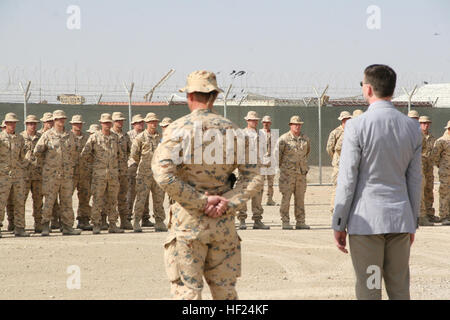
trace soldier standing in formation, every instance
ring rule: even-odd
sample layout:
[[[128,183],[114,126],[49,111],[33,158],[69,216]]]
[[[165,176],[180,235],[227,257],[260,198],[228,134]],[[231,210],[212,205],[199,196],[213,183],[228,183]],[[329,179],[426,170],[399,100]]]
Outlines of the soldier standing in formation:
[[[130,154],[131,148],[131,141],[128,135],[123,133],[123,124],[125,119],[124,115],[120,112],[113,112],[112,119],[114,123],[111,132],[117,135],[122,152],[122,157],[119,162],[119,190],[117,202],[118,204],[118,210],[120,218],[120,228],[127,230],[132,230],[133,228],[130,222],[131,218],[130,212],[128,209],[127,201],[128,179],[128,158]]]
[[[153,154],[161,140],[161,136],[156,130],[159,120],[154,113],[148,113],[144,119],[148,128],[138,135],[133,142],[130,156],[138,166],[136,178],[136,200],[134,204],[134,223],[133,227],[135,232],[142,232],[140,223],[142,219],[146,203],[148,202],[149,195],[151,191],[152,196],[153,212],[155,220],[155,231],[165,232],[168,229],[164,223],[165,218],[165,214],[163,206],[164,196],[164,192],[157,184],[154,179],[151,164]]]
[[[101,131],[98,131],[91,135],[81,153],[81,157],[85,160],[92,159],[93,167],[91,188],[91,192],[93,197],[93,206],[91,212],[91,218],[93,222],[93,234],[100,234],[101,226],[101,209],[105,208],[108,218],[108,233],[122,233],[125,231],[117,227],[118,214],[117,209],[117,201],[119,189],[119,163],[122,158],[122,150],[119,144],[119,140],[117,135],[111,132],[111,128],[113,123],[111,115],[107,113],[103,113],[99,121],[101,124]]]
[[[84,123],[81,115],[74,115],[70,123],[72,127],[72,131],[71,132],[74,138],[76,145],[76,150],[77,158],[75,159],[75,163],[73,179],[73,191],[77,190],[78,204],[78,209],[77,216],[78,224],[77,228],[84,230],[92,230],[92,225],[89,224],[91,208],[89,204],[90,200],[89,195],[90,195],[89,188],[90,187],[88,166],[86,162],[81,160],[81,152],[87,141],[89,136],[81,131]]]
[[[433,207],[434,197],[433,193],[434,187],[434,175],[433,171],[434,165],[431,156],[432,151],[434,144],[436,140],[432,135],[429,129],[431,125],[431,119],[427,116],[420,116],[419,121],[423,136],[422,161],[422,168],[424,179],[424,191],[422,196],[421,207],[421,212],[420,216],[425,216],[431,223],[438,222],[441,220],[434,214],[435,212]]]
[[[205,71],[195,71],[188,76],[187,86],[179,91],[187,93],[188,105],[191,113],[174,121],[167,129],[162,142],[155,151],[152,162],[152,167],[155,180],[176,202],[171,206],[169,223],[170,233],[165,245],[165,259],[166,270],[171,286],[171,294],[178,299],[201,299],[204,276],[209,286],[213,299],[237,299],[236,282],[241,273],[241,251],[240,240],[234,224],[236,210],[262,189],[263,181],[257,164],[237,164],[237,140],[234,145],[234,161],[231,165],[226,161],[228,148],[224,142],[223,149],[223,158],[218,163],[208,164],[203,160],[197,165],[194,160],[194,123],[201,123],[202,130],[214,129],[223,134],[223,141],[226,141],[226,130],[237,130],[237,126],[212,110],[213,103],[221,89],[217,87],[216,78],[213,73]],[[182,137],[177,136],[177,131],[184,131],[189,140],[191,149],[191,163],[175,164],[177,159],[173,159],[176,151],[184,141]],[[229,177],[235,169],[239,169],[239,178],[233,190],[228,182]],[[202,144],[200,149],[203,153],[207,144]]]
[[[77,159],[76,147],[76,143],[73,135],[64,130],[64,125],[67,118],[63,110],[57,110],[53,112],[54,127],[44,132],[35,147],[33,155],[38,159],[42,159],[43,163],[43,171],[42,169],[44,204],[42,218],[42,236],[49,236],[49,225],[57,195],[59,197],[61,208],[61,222],[63,235],[79,235],[82,231],[73,229],[74,215],[72,204],[73,184],[73,169],[75,165],[74,160]]]
[[[130,218],[131,220],[135,200],[136,196],[136,177],[138,165],[131,157],[128,160],[128,166],[129,186],[127,196],[128,209],[130,214]],[[145,124],[144,119],[141,114],[137,114],[132,117],[132,123],[133,129],[128,132],[127,134],[129,137],[132,144],[139,133],[140,134],[144,129]],[[147,198],[145,202],[144,212],[142,219],[142,227],[152,227],[155,225],[150,221],[149,206],[149,198]]]
[[[266,156],[270,157],[272,153],[271,146],[272,137],[271,132],[271,128],[272,120],[270,116],[266,115],[267,116],[264,116],[262,120],[263,128],[265,134],[266,140],[266,148],[267,152]],[[275,174],[270,174],[266,175],[263,175],[264,179],[267,180],[267,186],[268,184],[267,193],[267,200],[266,205],[269,206],[275,206],[276,204],[273,200],[274,189],[273,187]],[[266,165],[263,166],[267,167],[271,167],[270,163]]]
[[[450,225],[450,155],[450,120],[447,124],[443,136],[436,140],[433,148],[431,157],[435,164],[439,169],[439,179],[440,183],[439,192],[439,213],[440,219],[443,225]]]
[[[2,225],[4,217],[4,209],[10,196],[13,204],[14,224],[14,235],[20,237],[26,237],[30,235],[25,232],[25,199],[23,176],[23,168],[25,164],[25,142],[22,136],[15,134],[16,124],[19,120],[14,113],[8,113],[5,117],[5,124],[6,128],[0,134],[0,226]]]
[[[41,225],[43,204],[42,183],[42,161],[32,160],[32,154],[41,134],[37,133],[37,124],[39,121],[35,115],[28,115],[25,121],[26,128],[21,134],[24,139],[25,145],[25,152],[27,160],[24,170],[24,206],[30,190],[31,191],[33,203],[33,207],[34,229],[35,233],[41,233],[42,231]]]
[[[332,185],[333,183],[331,198],[331,209],[330,207],[331,214],[333,214],[335,193],[336,193],[337,178],[339,170],[339,160],[341,152],[342,146],[345,122],[353,117],[348,111],[342,111],[339,116],[337,120],[341,121],[341,125],[334,129],[329,135],[326,148],[327,152],[332,160],[332,165],[333,169],[332,176]]]
[[[257,128],[258,126],[258,122],[260,119],[255,111],[249,111],[246,117],[244,117],[247,123],[247,127],[243,130],[245,137],[249,142],[249,149],[250,151],[246,160],[248,163],[252,163],[252,161],[256,161],[255,163],[259,165],[260,164],[260,160],[258,156],[259,152],[259,141]],[[254,195],[251,200],[252,218],[254,221],[253,229],[262,229],[266,230],[271,228],[262,222],[263,209],[262,204],[262,200],[263,188],[258,193]],[[247,217],[247,204],[245,203],[239,211],[237,216],[240,222],[239,227],[242,230],[248,229],[247,228],[245,220]],[[257,155],[251,159],[250,154]]]
[[[307,159],[310,152],[310,139],[301,132],[301,128],[304,123],[299,116],[292,116],[289,123],[290,131],[284,134],[280,137],[278,142],[279,146],[279,165],[280,169],[279,186],[282,197],[280,209],[280,213],[282,222],[282,229],[291,230],[294,228],[290,225],[289,211],[291,195],[294,195],[294,213],[296,221],[295,229],[311,229],[305,222],[305,214],[304,199],[307,185],[306,176],[309,170]]]

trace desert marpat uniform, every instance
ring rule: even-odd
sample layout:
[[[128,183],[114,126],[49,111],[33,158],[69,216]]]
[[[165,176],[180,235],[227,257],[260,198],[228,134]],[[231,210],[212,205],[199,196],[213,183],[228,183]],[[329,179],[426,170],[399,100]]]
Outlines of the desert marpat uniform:
[[[132,144],[130,158],[134,160],[134,162],[138,164],[136,179],[136,200],[134,206],[134,218],[140,221],[143,216],[145,205],[148,201],[150,191],[151,191],[154,217],[156,222],[163,222],[165,219],[165,214],[163,206],[164,196],[164,192],[157,184],[154,179],[151,164],[153,155],[161,139],[161,135],[157,132],[150,134],[146,129],[135,138]]]
[[[91,212],[91,219],[95,226],[99,226],[101,222],[101,212],[102,208],[106,208],[109,223],[115,225],[118,219],[117,204],[118,193],[120,188],[119,181],[119,161],[122,157],[122,150],[119,144],[118,136],[111,132],[109,136],[103,134],[100,130],[91,135],[81,153],[81,157],[84,159],[92,158],[92,170],[91,193],[93,197],[93,204]]]
[[[329,135],[326,148],[327,152],[332,160],[332,165],[333,169],[332,176],[332,181],[333,187],[332,185],[331,203],[331,207],[330,211],[333,213],[334,206],[334,202],[336,190],[337,178],[339,170],[339,165],[340,153],[337,149],[338,141],[342,140],[343,136],[344,132],[344,128],[340,125],[332,131]],[[340,147],[342,147],[342,141],[340,143]]]
[[[25,228],[25,198],[23,176],[25,163],[25,143],[23,138],[21,135],[13,134],[9,134],[5,131],[0,132],[0,224],[3,223],[5,211],[4,210],[11,195],[14,217],[14,224],[16,228]]]
[[[73,136],[76,143],[76,153],[74,173],[73,180],[73,191],[77,190],[77,195],[79,202],[79,204],[77,216],[77,220],[84,220],[88,223],[91,211],[91,208],[89,204],[90,200],[90,193],[89,189],[90,185],[90,179],[89,164],[88,160],[81,158],[81,152],[85,145],[90,135],[82,134],[78,136],[72,133]]]
[[[122,157],[119,161],[119,192],[117,201],[118,207],[118,212],[120,216],[121,221],[131,219],[131,212],[128,207],[127,199],[128,185],[128,158],[130,154],[131,150],[131,141],[128,135],[121,132],[117,132],[111,127],[111,132],[117,135],[120,147],[122,151]]]
[[[310,152],[310,139],[305,135],[301,133],[297,138],[290,131],[279,137],[279,165],[280,169],[279,188],[282,195],[282,199],[280,207],[280,212],[282,223],[289,223],[290,220],[289,215],[290,200],[292,195],[294,195],[294,215],[298,225],[305,225],[305,217],[304,198],[306,190],[306,176],[309,170],[307,159]]]
[[[42,182],[42,160],[35,159],[32,154],[37,143],[41,136],[38,132],[34,136],[30,136],[25,130],[21,134],[24,139],[25,147],[25,152],[27,160],[26,166],[24,172],[24,196],[25,194],[24,205],[30,190],[32,194],[33,206],[33,216],[35,224],[35,228],[40,226],[42,218],[43,201]]]
[[[265,181],[266,180],[267,180],[267,184],[268,186],[266,195],[268,204],[273,202],[274,186],[273,188],[275,174],[271,174],[269,175],[263,175]],[[263,130],[266,136],[266,145],[267,151],[266,156],[269,157],[271,156],[271,147],[272,135],[271,131],[267,132],[268,131]],[[270,163],[266,165],[262,165],[268,168],[272,165]]]
[[[450,153],[450,135],[447,130],[443,136],[436,140],[432,152],[432,158],[434,162],[439,168],[439,178],[440,182],[439,191],[439,215],[441,219],[450,218]],[[450,126],[450,120],[449,123]]]
[[[173,122],[166,130],[163,141],[158,147],[153,157],[152,166],[155,179],[175,202],[170,208],[170,233],[165,245],[165,261],[166,269],[171,285],[171,291],[174,297],[180,299],[201,299],[204,275],[214,299],[238,299],[235,288],[236,280],[241,274],[241,254],[240,239],[235,229],[234,216],[235,211],[263,188],[263,179],[256,164],[236,164],[236,143],[234,150],[234,164],[174,164],[171,159],[173,150],[183,140],[174,136],[174,131],[182,128],[191,134],[191,146],[195,145],[192,133],[194,121],[200,121],[204,131],[208,129],[218,129],[223,133],[225,142],[225,129],[238,129],[231,121],[210,110],[199,109]],[[221,195],[229,200],[227,213],[218,218],[212,218],[203,213],[207,199],[205,192],[214,195]],[[237,167],[239,171],[239,178],[233,190],[228,181],[230,175]],[[226,163],[226,146],[223,146],[223,163]],[[194,163],[194,152],[192,152],[191,163]],[[202,144],[203,153],[206,144]]]
[[[64,226],[72,228],[74,220],[74,214],[72,206],[73,184],[73,175],[75,164],[74,160],[77,159],[76,144],[74,137],[70,132],[64,131],[59,133],[53,128],[43,133],[36,145],[34,151],[34,155],[38,160],[42,159],[43,164],[42,175],[42,186],[44,201],[42,216],[42,224],[48,223],[52,218],[52,213],[57,196],[59,196],[61,215],[61,221]]]
[[[431,156],[432,150],[436,140],[430,133],[427,135],[423,134],[422,162],[422,169],[424,181],[424,191],[422,196],[421,211],[422,215],[434,216],[434,210],[433,206],[434,198],[433,192],[434,188],[434,175],[433,171],[434,165]]]
[[[138,164],[129,156],[128,165],[128,187],[127,200],[129,213],[133,211],[134,204],[136,197],[136,179]],[[149,208],[149,196],[146,201],[143,215],[143,219],[150,219]],[[137,131],[133,129],[129,131],[128,130],[127,134],[130,139],[132,145],[135,139],[140,133],[136,132]]]

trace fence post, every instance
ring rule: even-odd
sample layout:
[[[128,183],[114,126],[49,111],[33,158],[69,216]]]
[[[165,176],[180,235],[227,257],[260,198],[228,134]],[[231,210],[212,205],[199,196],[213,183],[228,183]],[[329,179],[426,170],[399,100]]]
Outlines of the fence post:
[[[31,83],[29,80],[26,88],[25,90],[21,82],[19,82],[19,84],[23,92],[24,98],[24,122],[27,116],[27,103],[31,95],[31,92],[29,92],[30,87]]]
[[[129,91],[125,83],[123,83],[123,85],[128,95],[128,101],[129,111],[128,109],[129,117],[129,129],[131,132],[132,126],[131,124],[132,120],[132,115],[131,104],[132,104],[131,100],[134,87],[134,82],[132,82]]]
[[[325,94],[328,89],[329,85],[327,85],[323,91],[321,95],[319,95],[319,94],[315,87],[313,87],[314,90],[318,100],[318,118],[319,138],[319,184],[322,185],[322,131],[321,114],[322,100],[325,95]]]
[[[407,95],[408,99],[408,113],[410,112],[411,108],[411,104],[412,98],[416,91],[417,87],[417,84],[412,91],[410,92],[412,93],[408,93],[406,89],[403,86],[402,88],[405,94]]]

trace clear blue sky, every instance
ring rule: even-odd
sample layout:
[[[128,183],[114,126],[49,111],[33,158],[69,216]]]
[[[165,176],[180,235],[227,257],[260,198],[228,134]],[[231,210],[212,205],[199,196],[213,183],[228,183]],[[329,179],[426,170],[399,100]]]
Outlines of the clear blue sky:
[[[187,73],[196,69],[207,69],[225,73],[240,69],[248,71],[253,85],[267,86],[286,85],[309,85],[311,81],[323,82],[329,79],[338,79],[343,74],[351,75],[346,79],[357,80],[364,67],[373,63],[387,63],[399,73],[399,81],[442,80],[450,82],[450,0],[377,1],[373,0],[322,0],[314,1],[284,0],[273,1],[261,0],[158,0],[145,1],[77,0],[0,0],[0,68],[19,66],[27,68],[37,68],[41,59],[43,68],[62,68],[84,70],[106,77],[107,73],[117,73],[128,80],[145,71],[147,80],[154,80],[171,68],[175,68],[177,72],[173,80],[181,84]],[[368,15],[365,11],[370,4],[381,8],[381,30],[370,30],[365,26]],[[69,30],[66,26],[68,5],[78,5],[81,10],[81,30]]]

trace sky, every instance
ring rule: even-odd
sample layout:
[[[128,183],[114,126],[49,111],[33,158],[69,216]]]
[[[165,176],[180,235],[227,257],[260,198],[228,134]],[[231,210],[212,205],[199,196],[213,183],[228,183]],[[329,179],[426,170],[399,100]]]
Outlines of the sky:
[[[263,0],[166,0],[162,1],[72,0],[0,0],[0,87],[6,90],[5,82],[31,79],[49,85],[61,84],[74,85],[115,84],[115,89],[123,91],[120,83],[135,81],[142,90],[153,84],[171,68],[177,70],[167,83],[168,86],[182,86],[188,73],[199,68],[218,72],[219,85],[226,87],[232,80],[237,87],[270,88],[274,91],[294,87],[306,90],[313,85],[320,87],[326,85],[354,92],[366,66],[375,63],[389,64],[397,72],[399,83],[409,86],[423,82],[450,82],[450,0],[377,1],[353,0],[318,0],[314,1],[284,0],[273,1]],[[69,29],[66,22],[72,15],[66,11],[73,4],[80,9],[80,29]],[[366,22],[373,17],[373,12],[366,12],[371,5],[379,7],[379,29],[369,29]],[[234,80],[229,75],[234,70],[245,70],[246,74]]]

